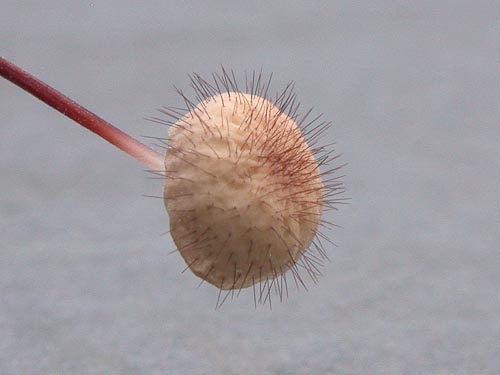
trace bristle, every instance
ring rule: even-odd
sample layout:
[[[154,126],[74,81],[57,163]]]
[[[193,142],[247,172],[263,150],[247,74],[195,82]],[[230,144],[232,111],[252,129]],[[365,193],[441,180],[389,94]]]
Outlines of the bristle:
[[[245,93],[241,91],[234,72],[221,67],[221,71],[213,73],[211,83],[196,73],[188,77],[197,105],[181,89],[176,89],[186,108],[166,107],[159,110],[168,119],[152,118],[152,122],[170,127],[168,138],[155,138],[159,147],[167,147],[165,194],[165,204],[171,217],[171,233],[187,265],[183,271],[191,269],[201,278],[210,282],[220,289],[215,308],[221,307],[230,297],[238,296],[243,288],[253,286],[254,303],[272,305],[272,294],[278,295],[280,301],[288,297],[289,290],[286,273],[290,271],[297,289],[307,289],[303,274],[316,284],[322,275],[323,262],[329,259],[323,241],[330,243],[330,238],[320,230],[333,228],[337,225],[322,219],[325,210],[335,210],[343,200],[344,187],[338,174],[339,165],[327,168],[340,157],[321,141],[331,124],[310,109],[301,114],[301,108],[294,91],[294,83],[290,82],[272,101],[269,96],[272,74],[266,77],[261,69],[245,75]],[[270,229],[256,224],[257,210],[261,210],[262,221],[271,223]],[[237,243],[244,244],[243,248],[231,248]],[[237,196],[243,200],[229,202]],[[243,229],[248,218],[248,228]]]

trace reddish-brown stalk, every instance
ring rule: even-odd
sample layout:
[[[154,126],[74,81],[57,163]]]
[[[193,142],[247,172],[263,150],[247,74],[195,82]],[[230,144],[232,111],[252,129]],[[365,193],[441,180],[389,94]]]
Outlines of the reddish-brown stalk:
[[[164,156],[138,141],[96,115],[48,85],[4,58],[0,57],[0,75],[73,120],[79,124],[103,138],[141,163],[157,172],[163,173],[164,169]]]

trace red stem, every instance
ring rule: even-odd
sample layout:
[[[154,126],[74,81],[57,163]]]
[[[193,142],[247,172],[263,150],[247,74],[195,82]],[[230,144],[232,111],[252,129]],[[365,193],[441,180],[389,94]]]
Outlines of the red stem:
[[[0,56],[0,75],[73,120],[103,138],[123,151],[141,163],[158,172],[164,171],[164,156],[133,138],[88,110],[45,83]]]

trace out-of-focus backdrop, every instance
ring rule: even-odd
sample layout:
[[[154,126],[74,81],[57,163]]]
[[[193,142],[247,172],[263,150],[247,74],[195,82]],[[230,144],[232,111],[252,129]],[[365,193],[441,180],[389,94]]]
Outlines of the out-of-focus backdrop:
[[[168,220],[162,201],[141,195],[161,195],[161,180],[150,180],[141,165],[3,79],[0,83],[0,368],[2,374],[400,374],[499,374],[500,366],[500,1],[256,1],[179,2],[165,1],[2,1],[0,16],[0,53],[133,135],[165,136],[166,129],[143,120],[156,114],[157,107],[182,104],[172,87],[188,88],[187,74],[195,71],[207,76],[222,64],[240,73],[262,68],[274,74],[273,93],[293,79],[304,108],[312,106],[335,124],[326,136],[344,156],[348,205],[326,217],[345,228],[328,232],[339,247],[327,246],[332,262],[325,265],[320,283],[307,291],[292,292],[285,302],[255,309],[249,292],[215,310],[217,290],[207,285],[197,288],[199,280],[189,272],[181,274],[184,264],[167,234]]]

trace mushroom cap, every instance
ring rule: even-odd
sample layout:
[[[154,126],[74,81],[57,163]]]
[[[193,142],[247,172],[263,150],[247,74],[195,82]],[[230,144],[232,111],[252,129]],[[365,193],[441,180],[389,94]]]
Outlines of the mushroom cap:
[[[179,251],[188,266],[196,275],[221,289],[241,289],[262,281],[269,281],[296,267],[296,263],[312,242],[317,230],[323,206],[323,186],[318,165],[297,123],[267,99],[254,95],[232,92],[228,92],[205,99],[169,129],[168,140],[169,144],[165,159],[166,177],[164,189],[164,202],[170,218],[170,232]]]

